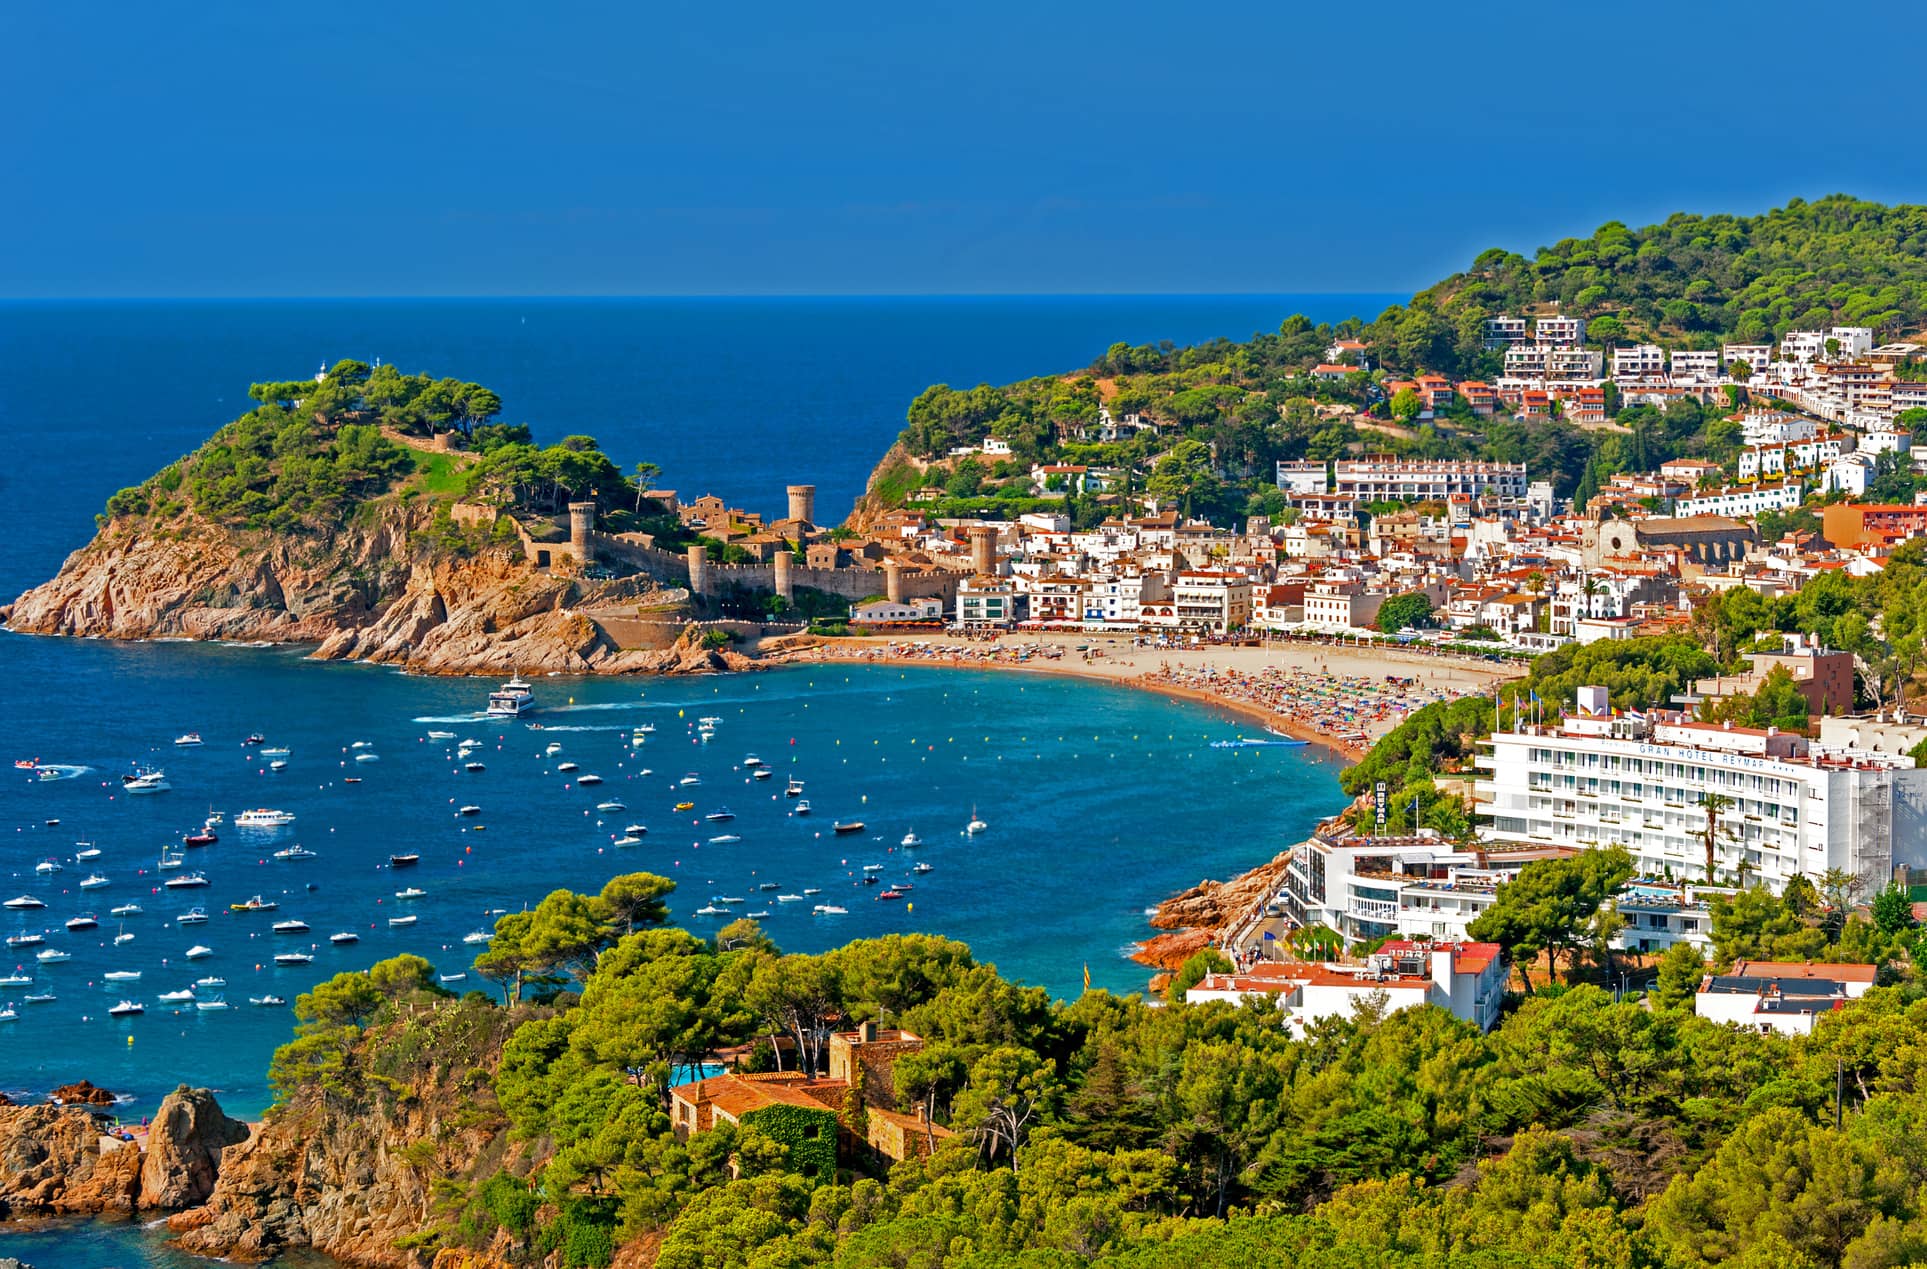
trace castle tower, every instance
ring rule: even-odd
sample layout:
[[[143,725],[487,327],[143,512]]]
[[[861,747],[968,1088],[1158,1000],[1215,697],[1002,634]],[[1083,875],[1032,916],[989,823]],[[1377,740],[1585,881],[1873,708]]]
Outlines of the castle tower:
[[[595,559],[592,537],[597,504],[592,501],[568,503],[571,548],[578,564],[585,567],[594,563]]]
[[[903,594],[902,577],[903,567],[900,561],[894,557],[887,557],[881,562],[885,578],[885,589],[888,600],[893,603],[899,604],[903,603]]]
[[[789,519],[814,525],[814,507],[815,485],[789,485],[787,489]]]
[[[691,545],[687,552],[687,565],[689,576],[689,586],[693,595],[700,596],[705,592],[706,550],[702,545]]]
[[[978,576],[993,576],[996,572],[996,552],[997,530],[990,526],[972,526],[967,530],[971,547],[973,570]]]
[[[792,576],[793,554],[787,550],[778,550],[773,557],[775,591],[783,600],[793,602],[794,596]]]

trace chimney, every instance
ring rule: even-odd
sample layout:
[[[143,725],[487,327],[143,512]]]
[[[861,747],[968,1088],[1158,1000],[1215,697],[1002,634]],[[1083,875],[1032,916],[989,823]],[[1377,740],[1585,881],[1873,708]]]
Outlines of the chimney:
[[[878,1028],[875,1020],[860,1023],[859,1034],[860,1043],[867,1044],[876,1043],[878,1038]]]

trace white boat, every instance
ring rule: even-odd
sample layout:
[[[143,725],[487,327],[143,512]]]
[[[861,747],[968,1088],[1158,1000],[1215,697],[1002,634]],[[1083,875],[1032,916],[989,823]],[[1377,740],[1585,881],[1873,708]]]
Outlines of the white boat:
[[[330,936],[330,942],[335,945],[346,945],[358,943],[360,935],[350,931],[341,931]]]
[[[721,723],[722,719],[718,716],[701,716],[698,721],[699,727],[713,729]]]
[[[454,739],[455,733],[443,730],[429,730],[426,734],[428,739],[442,741]]]
[[[198,872],[194,872],[170,878],[162,884],[166,888],[199,888],[208,886],[209,882],[204,875]]]
[[[793,777],[787,783],[785,796],[798,797],[803,793],[805,783],[801,780]]]
[[[140,980],[142,971],[111,971],[102,975],[103,981],[112,982],[136,982]]]
[[[198,944],[191,947],[186,951],[185,958],[189,960],[204,959],[213,956],[213,948]]]
[[[656,730],[655,724],[645,723],[637,726],[633,729],[633,734],[638,735],[645,735],[654,734]]]
[[[242,828],[260,828],[264,829],[285,827],[295,822],[296,816],[292,813],[284,810],[268,808],[258,808],[241,812],[235,818],[235,826]]]
[[[94,872],[79,883],[79,888],[83,890],[98,889],[110,884],[109,879],[103,875]]]
[[[597,804],[596,808],[599,812],[608,813],[614,813],[626,811],[626,805],[618,800],[609,800]]]
[[[862,872],[869,873],[881,872],[885,866],[881,864],[867,864],[862,866]]]
[[[184,853],[179,851],[170,851],[164,848],[161,853],[157,866],[161,870],[173,870],[178,869],[184,865]]]
[[[754,755],[746,755],[741,764],[743,767],[753,769],[762,767],[766,765],[761,758]]]
[[[571,761],[566,761],[557,765],[556,769],[558,773],[572,773],[579,770],[579,764]]]
[[[766,919],[772,914],[767,910],[749,911],[746,916],[751,919]]]
[[[975,836],[987,830],[988,825],[978,817],[975,806],[973,807],[971,818],[964,831],[965,835]]]
[[[17,972],[0,977],[0,986],[30,986],[35,981],[31,976]]]
[[[726,822],[735,819],[735,814],[725,807],[720,807],[715,810],[704,815],[704,820],[712,822]]]
[[[463,943],[469,945],[478,945],[490,943],[494,935],[487,931],[478,929],[471,932],[464,936]]]
[[[194,747],[203,745],[203,740],[198,732],[189,732],[175,738],[174,743],[177,747]]]
[[[439,982],[443,984],[447,984],[465,981],[466,977],[466,972],[454,972],[456,973],[443,974],[439,975]]]
[[[288,765],[287,760],[283,759],[275,759],[270,761],[269,766],[269,770],[273,772],[279,772],[285,770]]]
[[[642,839],[632,834],[627,834],[613,839],[612,846],[622,848],[638,846],[642,844]]]
[[[379,755],[372,753],[360,753],[355,756],[355,760],[359,763],[370,763],[379,761]]]
[[[362,740],[358,740],[351,743],[351,750],[360,750],[371,749],[373,746],[373,742]]]
[[[52,991],[36,993],[29,993],[23,996],[24,1003],[32,1004],[53,1002],[57,1000],[57,996]]]
[[[922,840],[913,829],[904,835],[900,842],[901,846],[907,848],[917,847],[923,845]]]
[[[0,1007],[0,1023],[12,1022],[18,1020],[18,1013],[16,1009],[10,1005],[4,1007]]]
[[[423,889],[411,886],[395,892],[395,898],[405,900],[423,897],[426,893]]]
[[[289,861],[316,858],[318,854],[297,844],[274,852],[272,857],[278,860]]]
[[[196,980],[193,986],[200,989],[211,988],[222,988],[226,986],[225,978],[217,976],[206,976]]]
[[[695,910],[694,915],[706,916],[726,915],[729,909],[710,904]]]
[[[803,896],[799,894],[779,894],[776,901],[780,903],[797,902],[802,901]]]
[[[812,911],[816,915],[847,915],[848,909],[839,905],[817,904]]]
[[[933,865],[927,862],[919,862],[913,867],[912,872],[919,874],[929,873],[933,870]]]
[[[465,817],[471,817],[481,814],[482,807],[471,804],[462,806],[458,809],[458,814]]]
[[[577,780],[578,784],[585,787],[596,786],[603,783],[603,778],[593,773],[580,775]]]
[[[250,1006],[261,1007],[271,1007],[282,1006],[286,1004],[285,999],[274,995],[268,995],[259,997],[249,997]]]
[[[633,823],[625,826],[624,832],[629,835],[639,837],[645,835],[648,831],[647,826],[639,823]]]
[[[123,931],[116,934],[113,940],[114,946],[119,946],[134,940],[137,937],[133,934]]]
[[[284,746],[263,747],[260,751],[262,756],[273,758],[285,758],[291,755],[291,749]]]
[[[271,929],[275,934],[295,934],[309,932],[310,926],[304,921],[297,919],[289,919],[273,923]]]
[[[13,910],[45,909],[46,904],[34,896],[24,894],[0,903],[0,907]]]
[[[97,918],[91,913],[83,913],[65,922],[65,928],[70,931],[76,931],[91,930],[97,928],[98,923]]]
[[[45,940],[44,935],[37,933],[24,933],[10,936],[5,939],[5,945],[10,948],[16,948],[43,944]]]
[[[813,896],[821,893],[821,888],[817,887],[806,887],[803,891],[804,896]]]
[[[772,778],[773,772],[768,767],[758,767],[753,772],[753,778],[757,780],[763,780]]]
[[[469,761],[464,764],[464,770],[470,773],[483,773],[486,769],[485,764],[479,761]]]
[[[550,742],[545,748],[544,752],[546,756],[552,757],[561,752],[564,746],[559,742]]]
[[[89,862],[101,857],[103,851],[89,843],[77,842],[75,858],[76,862]]]
[[[275,954],[274,963],[278,966],[299,966],[311,963],[314,958],[312,954],[297,952]]]
[[[225,1010],[229,1007],[223,998],[217,996],[206,1000],[196,1000],[195,1008],[202,1011]]]
[[[170,1004],[189,1003],[195,1000],[194,992],[190,989],[182,989],[164,993],[157,996],[157,1001],[162,1004]]]
[[[117,917],[124,917],[144,914],[144,910],[140,904],[131,902],[114,907],[110,911],[110,915]]]
[[[678,783],[680,787],[686,787],[700,785],[701,781],[700,777],[697,773],[691,772],[684,775]]]
[[[195,907],[176,918],[176,925],[191,925],[204,924],[209,920],[205,910],[199,907]]]
[[[139,1015],[144,1013],[144,1005],[132,1001],[122,1000],[107,1010],[110,1017],[122,1017]]]
[[[35,873],[41,875],[50,875],[62,871],[62,865],[54,860],[44,860],[35,865]]]
[[[535,703],[531,684],[521,680],[517,674],[508,682],[490,694],[485,714],[492,717],[517,717],[533,708]]]
[[[725,834],[707,838],[708,844],[717,845],[739,843],[742,839],[740,835],[730,834]]]
[[[392,927],[410,926],[416,923],[419,918],[412,914],[409,915],[388,918],[388,924]]]
[[[123,790],[130,794],[151,794],[170,790],[171,786],[166,779],[163,770],[144,771],[132,777],[123,777]]]

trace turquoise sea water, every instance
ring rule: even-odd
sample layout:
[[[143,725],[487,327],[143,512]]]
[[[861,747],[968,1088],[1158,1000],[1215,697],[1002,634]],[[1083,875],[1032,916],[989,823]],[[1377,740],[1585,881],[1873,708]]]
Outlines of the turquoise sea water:
[[[1072,994],[1087,962],[1094,984],[1131,990],[1145,977],[1122,953],[1145,932],[1143,910],[1175,889],[1267,857],[1337,803],[1333,761],[1315,750],[1210,750],[1240,726],[1196,705],[1039,674],[825,667],[702,680],[539,680],[541,730],[475,718],[489,684],[305,662],[298,651],[0,637],[0,674],[8,685],[7,756],[86,768],[58,782],[0,765],[0,890],[42,898],[45,909],[0,913],[4,932],[40,931],[72,960],[42,967],[30,948],[0,952],[0,971],[32,975],[34,987],[0,987],[20,1016],[0,1025],[0,1089],[28,1097],[79,1076],[126,1094],[137,1117],[181,1080],[213,1086],[233,1114],[261,1110],[267,1057],[292,1027],[286,1009],[249,1007],[249,996],[294,996],[317,978],[410,950],[457,974],[472,955],[462,936],[562,885],[593,890],[613,872],[648,868],[677,878],[676,918],[700,931],[716,919],[692,915],[714,898],[741,898],[785,948],[813,951],[886,930],[929,930],[962,939],[1009,975]],[[0,590],[10,595],[50,574],[87,535],[104,496],[186,450],[237,410],[250,379],[293,375],[344,354],[488,380],[542,438],[593,431],[617,457],[662,461],[669,485],[771,509],[789,480],[814,479],[825,514],[841,515],[917,389],[932,380],[998,380],[1082,363],[1111,341],[1246,335],[1301,307],[1322,318],[1375,310],[1383,297],[1234,299],[32,305],[0,305],[0,421],[15,452],[0,492],[9,551],[0,555]],[[0,1240],[0,1252],[59,1265],[161,1264],[154,1235],[132,1226],[89,1225]],[[164,891],[157,857],[209,813],[283,807],[299,818],[277,834],[223,829],[218,844],[187,852],[207,889]],[[174,1010],[154,999],[208,974],[225,978],[226,1011]],[[129,798],[117,778],[135,762],[165,766],[173,791]],[[429,729],[481,740],[486,772],[468,774]],[[76,840],[97,843],[107,887],[82,892]],[[256,730],[293,751],[280,774],[239,741]],[[858,882],[867,863],[915,888],[893,903]],[[914,828],[934,871],[913,878],[898,839]],[[803,778],[814,814],[798,818],[781,790],[787,776]],[[260,893],[281,905],[273,914],[230,915],[226,906]],[[145,1001],[145,1016],[116,1022],[105,1011],[121,997]],[[607,782],[586,790],[554,766],[568,759]],[[387,856],[404,848],[423,856],[415,870],[391,873]],[[610,845],[631,821],[650,829],[638,848]],[[311,950],[311,966],[275,968],[276,951]],[[297,842],[319,857],[278,863],[271,852]],[[754,782],[741,761],[753,752],[778,775]],[[992,826],[975,840],[960,836],[973,808]],[[722,720],[712,743],[691,734],[703,714]],[[62,923],[89,910],[100,928],[69,934]],[[864,834],[833,836],[836,818],[865,820]],[[205,926],[174,924],[196,904],[211,914]],[[289,917],[311,931],[277,936],[268,927]],[[722,804],[737,815],[724,824],[696,818]],[[170,743],[189,729],[206,738],[196,750]],[[848,907],[847,915],[813,917],[816,902]],[[215,953],[190,965],[182,956],[196,942]],[[122,921],[108,910],[130,901],[145,910]],[[352,947],[327,942],[337,929],[362,935]],[[380,760],[354,762],[356,740]]]

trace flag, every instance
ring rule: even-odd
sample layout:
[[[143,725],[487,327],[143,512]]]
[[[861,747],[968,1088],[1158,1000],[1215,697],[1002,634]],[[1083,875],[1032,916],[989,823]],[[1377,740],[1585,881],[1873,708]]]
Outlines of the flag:
[[[1083,989],[1088,992],[1091,986],[1091,978],[1087,962],[1083,967]]]

